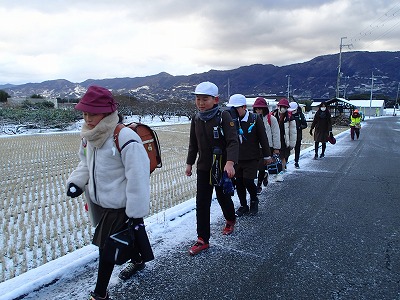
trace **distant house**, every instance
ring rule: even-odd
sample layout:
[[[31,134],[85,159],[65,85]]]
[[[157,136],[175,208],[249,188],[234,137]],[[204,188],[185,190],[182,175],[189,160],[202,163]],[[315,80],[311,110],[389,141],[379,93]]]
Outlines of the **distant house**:
[[[270,111],[276,109],[277,104],[279,100],[278,99],[276,96],[272,96],[270,97],[262,97],[266,100]],[[246,97],[246,102],[247,108],[250,112],[251,111],[253,110],[253,105],[257,97]]]
[[[358,109],[365,116],[382,116],[384,113],[384,100],[348,100],[341,98],[333,98],[333,99],[322,101],[315,101],[311,104],[312,110],[311,114],[308,119],[311,119],[317,110],[321,102],[325,102],[329,108],[330,111],[333,117],[336,117],[343,114],[349,116],[354,109]]]
[[[286,96],[278,95],[261,95],[257,96],[251,95],[253,96],[246,96],[246,101],[247,109],[250,111],[254,110],[253,109],[253,105],[257,97],[262,97],[267,101],[269,108],[270,111],[274,110],[277,108],[277,104],[280,100],[284,98],[286,99],[287,98]],[[288,101],[294,101],[294,100],[290,95],[290,100]]]
[[[350,116],[351,112],[357,107],[349,101],[343,98],[334,98],[332,99],[323,101],[323,100],[318,101],[314,101],[311,105],[312,109],[312,111],[315,115],[315,113],[318,109],[321,102],[325,102],[331,113],[333,117],[338,117],[336,116],[343,115]]]
[[[349,102],[359,109],[364,115],[365,116],[380,116],[384,115],[384,100],[349,100]]]

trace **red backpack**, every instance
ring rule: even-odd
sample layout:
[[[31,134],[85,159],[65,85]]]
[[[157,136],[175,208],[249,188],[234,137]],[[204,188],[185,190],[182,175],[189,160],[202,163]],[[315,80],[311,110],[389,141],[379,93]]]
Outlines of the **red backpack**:
[[[156,132],[147,125],[140,123],[133,123],[135,122],[127,124],[118,124],[114,131],[114,141],[119,152],[121,152],[121,149],[119,145],[118,138],[119,133],[121,129],[125,127],[129,128],[134,131],[139,135],[142,140],[144,148],[145,148],[147,153],[150,160],[150,174],[157,168],[162,168],[161,152],[160,145]]]

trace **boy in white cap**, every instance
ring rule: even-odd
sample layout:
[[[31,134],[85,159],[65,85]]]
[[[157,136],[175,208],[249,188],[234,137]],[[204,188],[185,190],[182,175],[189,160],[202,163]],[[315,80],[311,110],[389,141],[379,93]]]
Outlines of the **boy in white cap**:
[[[239,117],[238,124],[238,131],[240,143],[239,150],[239,163],[235,166],[236,176],[236,187],[241,206],[237,210],[235,215],[239,217],[250,212],[250,213],[254,214],[258,212],[258,205],[257,188],[254,181],[257,176],[258,167],[260,156],[260,145],[263,155],[265,164],[271,163],[271,153],[263,122],[260,116],[257,114],[247,111],[246,100],[245,96],[241,94],[235,94],[231,96],[227,105],[236,111]],[[246,189],[250,195],[250,209],[247,203],[246,196]]]
[[[201,82],[196,88],[194,92],[196,105],[199,111],[192,119],[190,130],[189,145],[186,163],[187,163],[185,174],[188,176],[192,176],[192,166],[196,161],[197,155],[197,181],[196,204],[197,233],[198,237],[197,241],[189,250],[190,255],[195,255],[209,247],[210,229],[210,209],[213,191],[215,186],[216,195],[224,216],[227,221],[222,233],[226,235],[232,234],[236,219],[233,202],[231,198],[233,191],[233,185],[229,192],[221,184],[221,178],[223,173],[225,173],[225,180],[229,182],[235,174],[234,164],[238,162],[239,146],[236,131],[230,115],[227,111],[222,112],[219,107],[218,88],[214,83],[208,82]]]

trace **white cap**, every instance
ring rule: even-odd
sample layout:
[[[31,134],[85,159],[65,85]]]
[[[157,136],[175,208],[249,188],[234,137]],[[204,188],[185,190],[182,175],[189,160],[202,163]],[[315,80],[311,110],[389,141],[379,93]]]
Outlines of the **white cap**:
[[[192,94],[197,95],[208,95],[213,97],[217,97],[218,95],[218,88],[214,83],[207,81],[205,82],[203,82],[197,85],[194,92],[192,92]]]
[[[235,94],[230,97],[229,102],[226,106],[231,107],[238,107],[245,106],[246,104],[246,99],[244,95],[240,94]]]
[[[288,110],[290,112],[296,111],[298,108],[298,104],[295,102],[290,102]]]

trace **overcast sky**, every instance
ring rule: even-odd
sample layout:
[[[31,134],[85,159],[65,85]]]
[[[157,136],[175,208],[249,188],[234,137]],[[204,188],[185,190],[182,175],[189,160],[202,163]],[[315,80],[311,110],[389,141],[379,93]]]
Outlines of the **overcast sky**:
[[[279,66],[307,61],[317,56],[339,53],[341,37],[345,37],[343,45],[352,44],[351,51],[400,51],[400,2],[393,0],[223,0],[216,1],[170,0],[64,0],[0,0],[1,27],[0,32],[0,84],[10,83],[17,84],[57,79],[66,79],[73,82],[81,82],[87,79],[146,76],[166,72],[176,76],[205,72],[211,69],[226,70],[253,64],[273,64]],[[349,51],[348,47],[343,47],[343,51]]]

